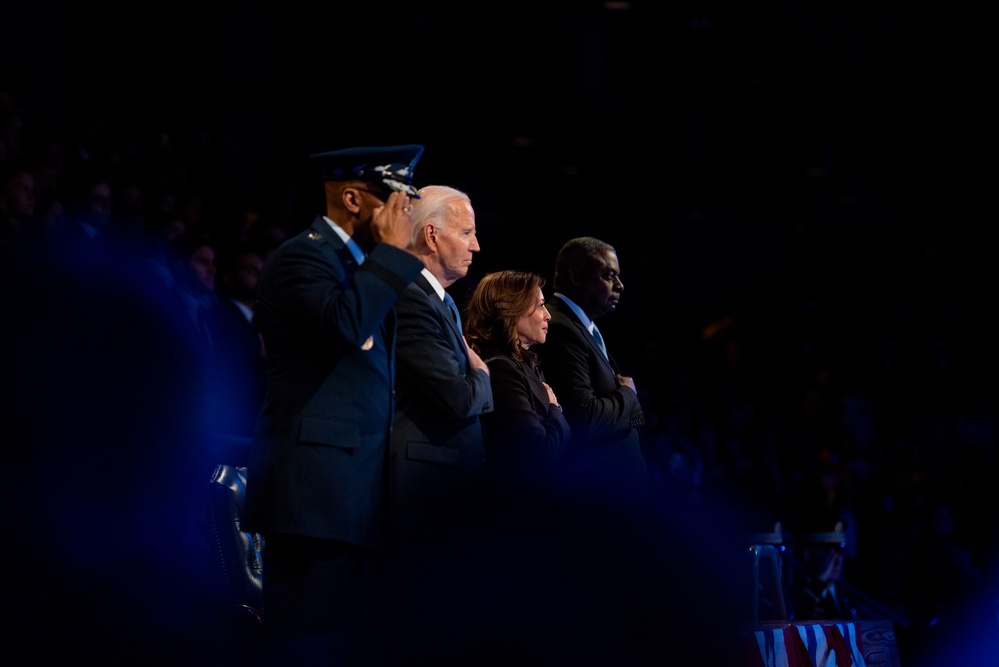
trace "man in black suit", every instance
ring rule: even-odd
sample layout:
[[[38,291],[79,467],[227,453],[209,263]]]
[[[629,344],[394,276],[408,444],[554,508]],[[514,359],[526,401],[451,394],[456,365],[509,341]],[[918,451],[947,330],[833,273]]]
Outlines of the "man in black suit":
[[[391,457],[392,505],[396,527],[405,532],[428,511],[427,501],[442,501],[445,493],[455,491],[456,485],[473,484],[484,468],[483,433],[479,417],[494,408],[488,366],[464,341],[457,306],[445,290],[467,274],[475,253],[479,251],[474,210],[467,194],[451,187],[434,185],[421,188],[413,207],[414,232],[408,250],[423,262],[421,274],[408,286],[395,305],[398,319],[397,354],[397,401]]]
[[[216,308],[213,333],[214,337],[215,385],[219,393],[213,417],[220,436],[220,462],[232,465],[245,465],[245,449],[255,427],[256,417],[262,403],[266,384],[264,347],[254,320],[257,290],[264,263],[262,255],[256,248],[246,244],[239,244],[234,247],[222,247],[218,256],[219,278],[217,284],[218,304]]]
[[[411,182],[422,145],[353,148],[311,156],[324,180],[326,211],[305,230],[287,240],[269,257],[258,287],[255,319],[267,353],[267,392],[250,448],[243,529],[262,534],[266,544],[263,559],[264,625],[272,664],[349,664],[352,640],[365,619],[372,568],[386,523],[388,451],[394,408],[395,301],[422,269],[420,260],[404,250],[411,238],[410,198],[418,195]]]
[[[592,237],[577,237],[566,242],[558,253],[553,281],[554,297],[546,303],[551,315],[546,342],[537,348],[546,378],[558,396],[574,436],[564,456],[572,481],[615,494],[644,494],[648,489],[647,465],[641,448],[639,429],[645,422],[633,379],[620,373],[613,357],[607,352],[595,320],[615,310],[623,290],[617,253],[610,244]]]

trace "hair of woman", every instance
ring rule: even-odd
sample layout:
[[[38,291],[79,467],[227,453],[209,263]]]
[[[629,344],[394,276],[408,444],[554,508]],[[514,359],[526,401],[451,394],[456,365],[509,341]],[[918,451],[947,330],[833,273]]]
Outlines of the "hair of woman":
[[[510,270],[487,273],[479,282],[471,296],[465,312],[464,330],[469,344],[481,355],[486,347],[510,354],[519,360],[523,358],[521,345],[517,331],[518,320],[537,306],[537,290],[545,286],[545,279],[538,273]]]

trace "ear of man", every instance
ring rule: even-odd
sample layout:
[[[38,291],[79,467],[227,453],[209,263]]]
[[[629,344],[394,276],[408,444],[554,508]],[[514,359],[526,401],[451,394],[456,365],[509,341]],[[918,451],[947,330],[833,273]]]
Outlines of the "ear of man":
[[[435,251],[437,250],[438,241],[437,240],[437,233],[438,231],[436,225],[432,222],[427,222],[423,228],[423,233],[425,242],[428,247]]]
[[[362,198],[363,196],[356,185],[348,185],[342,188],[340,195],[344,208],[352,214],[357,215],[361,210],[363,203]]]

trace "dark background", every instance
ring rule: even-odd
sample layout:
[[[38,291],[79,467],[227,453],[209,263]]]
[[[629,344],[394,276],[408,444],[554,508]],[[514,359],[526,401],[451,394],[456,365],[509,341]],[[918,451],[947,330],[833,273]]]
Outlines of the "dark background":
[[[424,143],[418,181],[451,183],[470,191],[477,204],[484,250],[474,270],[520,265],[549,273],[557,246],[571,234],[595,233],[618,245],[629,294],[621,307],[626,316],[662,314],[674,329],[689,316],[713,318],[754,297],[768,298],[794,280],[798,264],[834,273],[882,239],[881,262],[908,261],[922,242],[972,251],[988,228],[984,207],[994,171],[996,103],[987,86],[995,53],[995,25],[971,2],[913,6],[909,3],[562,2],[526,6],[403,1],[371,3],[175,3],[162,7],[60,2],[7,5],[0,30],[3,81],[43,122],[69,135],[95,113],[106,118],[105,132],[119,140],[154,142],[158,133],[170,133],[180,149],[198,152],[199,165],[221,199],[263,207],[297,230],[315,212],[314,182],[302,159],[310,153],[356,144]],[[803,239],[817,239],[809,257],[798,247]]]
[[[502,268],[531,269],[551,277],[556,250],[569,236],[596,235],[617,246],[626,287],[619,311],[600,323],[611,347],[641,389],[662,468],[699,492],[789,515],[818,488],[830,457],[849,468],[851,500],[840,505],[854,520],[854,576],[883,598],[927,622],[934,615],[906,597],[936,565],[910,566],[910,525],[923,526],[941,505],[956,518],[955,538],[986,582],[993,582],[997,550],[997,411],[993,236],[997,138],[995,80],[997,24],[978,2],[637,2],[486,3],[401,1],[371,3],[6,3],[0,14],[0,85],[40,135],[61,136],[70,151],[95,124],[124,160],[181,160],[190,190],[206,196],[208,223],[223,231],[247,208],[295,232],[309,224],[320,206],[318,183],[304,161],[310,153],[364,144],[425,144],[416,184],[443,183],[462,188],[473,198],[482,252],[454,292],[458,300],[484,272]],[[677,471],[693,459],[703,466],[693,482]],[[768,464],[779,473],[756,476]]]

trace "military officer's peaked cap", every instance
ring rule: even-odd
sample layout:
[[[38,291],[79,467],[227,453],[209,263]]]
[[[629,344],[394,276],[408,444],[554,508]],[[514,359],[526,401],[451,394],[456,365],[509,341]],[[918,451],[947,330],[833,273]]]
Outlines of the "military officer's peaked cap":
[[[418,199],[417,189],[413,184],[414,168],[424,151],[423,145],[411,144],[409,145],[356,147],[314,154],[309,157],[310,162],[318,167],[324,181],[362,180],[380,186],[389,192],[400,191]]]

